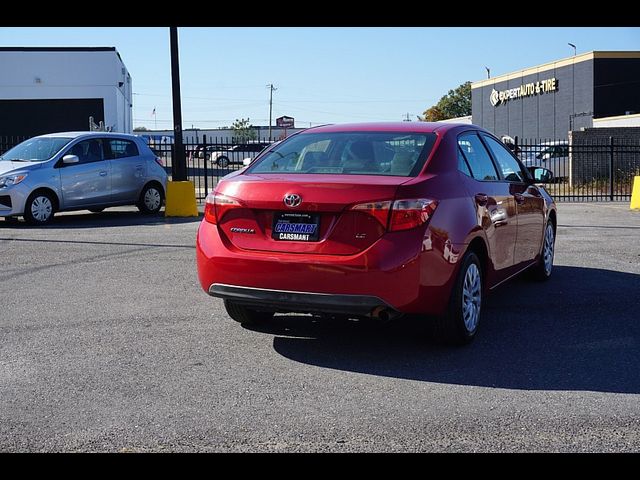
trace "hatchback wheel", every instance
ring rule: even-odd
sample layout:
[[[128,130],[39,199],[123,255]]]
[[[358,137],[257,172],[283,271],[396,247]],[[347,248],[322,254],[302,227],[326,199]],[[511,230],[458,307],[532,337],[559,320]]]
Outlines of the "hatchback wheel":
[[[545,227],[545,231],[541,255],[537,264],[531,269],[531,273],[534,279],[542,281],[547,281],[550,277],[553,269],[553,265],[555,245],[555,236],[553,224],[550,220]]]
[[[35,192],[29,196],[25,205],[24,218],[27,223],[31,225],[43,225],[49,223],[53,218],[55,211],[53,196],[47,192]]]
[[[146,185],[141,194],[137,205],[140,211],[144,214],[157,214],[161,208],[163,200],[163,191],[155,184]]]
[[[219,167],[222,168],[226,168],[229,164],[229,160],[225,157],[219,157],[216,162]]]
[[[435,325],[435,338],[444,343],[456,345],[463,345],[472,341],[478,329],[480,318],[482,299],[482,269],[479,258],[474,252],[470,251],[463,257],[461,265],[451,296],[447,313],[436,320]]]
[[[253,325],[266,322],[272,318],[275,312],[266,312],[254,310],[238,304],[232,301],[224,300],[224,305],[228,315],[234,320],[245,325]]]

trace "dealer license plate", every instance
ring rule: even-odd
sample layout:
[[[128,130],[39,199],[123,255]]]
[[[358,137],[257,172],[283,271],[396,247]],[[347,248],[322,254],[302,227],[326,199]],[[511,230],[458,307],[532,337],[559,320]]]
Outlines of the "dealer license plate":
[[[319,235],[320,218],[319,214],[315,214],[299,212],[275,212],[272,231],[272,239],[282,241],[294,241],[311,242],[318,241]]]

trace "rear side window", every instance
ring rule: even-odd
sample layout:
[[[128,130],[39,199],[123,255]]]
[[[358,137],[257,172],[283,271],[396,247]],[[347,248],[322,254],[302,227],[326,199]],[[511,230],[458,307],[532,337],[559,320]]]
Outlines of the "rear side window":
[[[484,181],[493,181],[498,180],[498,175],[494,165],[487,151],[478,136],[474,133],[461,134],[458,138],[458,145],[466,160],[472,176],[477,180]]]
[[[421,170],[435,142],[436,135],[431,133],[375,132],[333,132],[329,133],[306,133],[293,136],[274,147],[250,167],[247,173],[349,174],[359,175],[416,176]]]
[[[458,164],[458,170],[467,175],[468,176],[472,176],[469,167],[460,147],[459,146],[457,150]]]
[[[111,153],[110,158],[114,159],[137,156],[139,153],[138,149],[135,143],[132,141],[120,139],[108,139],[107,142],[110,148]]]

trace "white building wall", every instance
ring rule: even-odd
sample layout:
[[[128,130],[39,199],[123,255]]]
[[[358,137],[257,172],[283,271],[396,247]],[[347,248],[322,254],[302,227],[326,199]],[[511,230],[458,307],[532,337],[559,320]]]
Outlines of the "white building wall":
[[[619,127],[640,127],[640,114],[634,114],[630,115],[625,115],[593,119],[593,128]]]
[[[472,117],[473,116],[469,115],[467,116],[457,117],[449,119],[443,120],[438,121],[438,123],[452,123],[471,124],[472,122]]]
[[[99,51],[0,51],[0,99],[60,99],[103,98],[105,125],[112,127],[113,131],[129,133],[132,131],[131,106],[131,79],[126,68],[115,50]]]

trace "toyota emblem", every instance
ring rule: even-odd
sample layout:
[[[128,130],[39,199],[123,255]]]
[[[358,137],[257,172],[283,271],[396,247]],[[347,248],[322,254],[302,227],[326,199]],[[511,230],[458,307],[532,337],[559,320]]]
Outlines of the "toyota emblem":
[[[283,199],[284,204],[287,206],[292,208],[296,207],[300,205],[302,200],[301,196],[297,194],[286,194]]]

